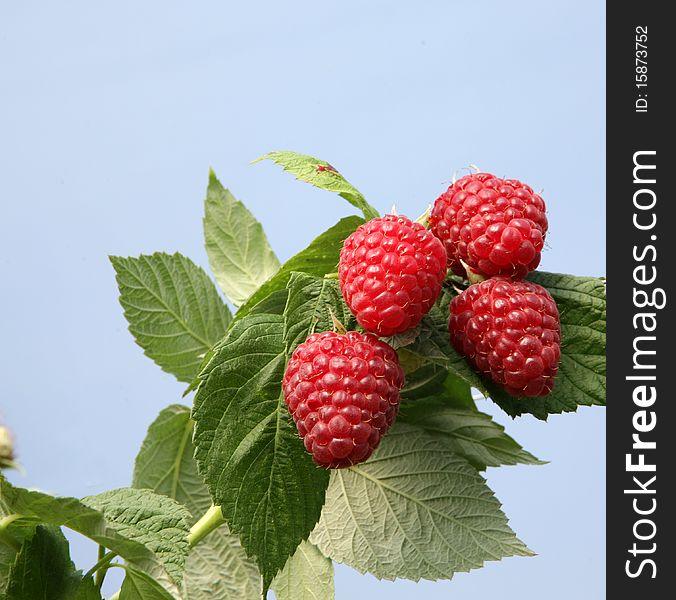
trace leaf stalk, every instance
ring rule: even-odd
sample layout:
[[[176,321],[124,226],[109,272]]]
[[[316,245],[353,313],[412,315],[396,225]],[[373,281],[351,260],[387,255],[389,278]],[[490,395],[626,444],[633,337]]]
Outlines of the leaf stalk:
[[[191,528],[188,537],[188,543],[191,548],[201,541],[207,535],[225,522],[220,506],[212,505],[206,512]]]

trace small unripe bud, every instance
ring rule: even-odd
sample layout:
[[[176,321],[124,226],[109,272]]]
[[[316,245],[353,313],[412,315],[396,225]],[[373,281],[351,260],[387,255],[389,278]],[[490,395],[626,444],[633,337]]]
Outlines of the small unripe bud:
[[[0,425],[0,468],[12,468],[15,466],[14,459],[14,452],[13,437],[10,431],[5,427]]]

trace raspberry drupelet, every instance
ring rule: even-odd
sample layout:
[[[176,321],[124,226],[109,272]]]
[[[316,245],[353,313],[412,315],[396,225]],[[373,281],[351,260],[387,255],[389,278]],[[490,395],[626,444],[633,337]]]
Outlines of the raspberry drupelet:
[[[366,461],[381,442],[382,437],[393,423],[399,410],[400,390],[404,383],[404,374],[395,351],[392,347],[372,335],[350,331],[345,334],[326,332],[311,335],[295,349],[288,363],[282,382],[284,398],[306,448],[318,465],[327,468],[342,468]]]

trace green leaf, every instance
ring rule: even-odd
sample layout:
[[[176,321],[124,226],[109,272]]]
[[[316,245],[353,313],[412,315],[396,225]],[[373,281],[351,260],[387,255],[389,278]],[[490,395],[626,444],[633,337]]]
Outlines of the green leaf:
[[[328,557],[384,579],[450,579],[454,573],[481,567],[484,562],[511,556],[527,556],[532,554],[510,529],[497,501],[481,476],[466,460],[451,450],[445,443],[419,428],[402,423],[396,425],[384,439],[374,456],[363,465],[333,471],[321,520],[310,539]]]
[[[255,305],[251,307],[247,314],[270,314],[283,315],[288,299],[288,289],[284,288],[272,292]]]
[[[328,479],[328,473],[315,467],[305,450],[284,404],[280,385],[286,361],[283,316],[255,314],[234,322],[208,369],[208,375],[196,394],[194,406],[196,459],[201,473],[232,531],[239,535],[245,550],[259,565],[266,589],[301,541],[307,537],[319,517]]]
[[[322,555],[316,547],[305,540],[298,547],[294,555],[289,559],[281,572],[277,575],[272,584],[272,588],[277,600],[333,600],[335,596],[334,589],[333,566],[331,560]]]
[[[448,332],[449,306],[451,294],[444,294],[421,322],[421,333],[415,341],[403,349],[409,357],[409,361],[418,358],[418,364],[431,364],[440,366],[465,381],[468,385],[482,391],[486,391],[486,386],[481,376],[470,367],[464,358],[451,346]]]
[[[188,407],[172,405],[163,410],[151,425],[136,460],[133,482],[134,487],[152,489],[157,493],[166,495],[179,501],[192,513],[194,522],[211,507],[211,497],[197,470],[192,442],[193,424]],[[230,533],[226,525],[222,525],[191,549],[186,561],[183,582],[183,600],[212,600],[216,598],[236,598],[240,600],[260,600],[261,578],[255,565],[246,555],[237,536]]]
[[[295,273],[289,280],[289,295],[284,315],[252,314],[235,321],[208,366],[195,398],[193,417],[196,423],[194,441],[199,469],[232,531],[239,535],[246,552],[256,560],[261,572],[266,592],[273,578],[312,530],[320,514],[328,478],[328,472],[316,467],[305,450],[283,400],[281,381],[288,357],[297,343],[311,333],[330,327],[327,303],[337,315],[344,314],[344,304],[338,300],[336,281]]]
[[[68,527],[116,553],[130,563],[146,572],[168,589],[177,591],[173,581],[162,563],[154,552],[135,539],[125,538],[122,532],[125,528],[114,522],[106,520],[102,513],[74,498],[62,497],[54,497],[43,493],[12,486],[4,477],[0,476],[0,513],[5,514],[20,514],[27,518],[34,518],[49,524]]]
[[[414,343],[420,334],[422,329],[420,325],[418,325],[410,329],[395,335],[383,338],[383,340],[396,350],[404,348]]]
[[[211,505],[211,499],[208,491],[197,471],[193,455],[194,451],[192,443],[193,423],[190,417],[190,409],[180,405],[171,405],[161,411],[157,418],[150,426],[136,459],[132,483],[132,487],[139,489],[149,489],[173,499],[185,506],[195,519],[200,517]]]
[[[288,290],[285,288],[274,291],[255,304],[249,309],[245,310],[247,314],[271,314],[282,315],[286,306],[288,298]],[[217,343],[205,356],[200,367],[199,373],[205,372],[209,363],[215,355],[219,344]],[[198,388],[202,380],[198,374],[183,394],[183,398],[191,392]],[[234,318],[238,319],[243,312],[245,307],[241,307]]]
[[[142,490],[130,488],[121,488],[82,499],[84,504],[102,513],[110,525],[126,539],[135,541],[154,552],[175,583],[180,583],[189,548],[187,538],[190,527],[190,515],[187,509],[171,498],[157,494],[149,490]]]
[[[290,151],[270,152],[252,162],[270,160],[279,165],[285,170],[295,175],[297,179],[311,184],[316,187],[336,193],[360,210],[367,220],[378,217],[379,213],[365,199],[362,194],[343,177],[335,168],[325,161],[309,156]]]
[[[489,466],[494,467],[502,465],[529,464],[544,464],[525,450],[512,438],[504,432],[504,427],[494,422],[489,415],[479,412],[474,409],[458,408],[445,405],[436,397],[403,403],[397,422],[408,423],[424,430],[430,434],[443,440],[447,448],[465,458],[477,469],[482,470]]]
[[[98,587],[95,583],[92,577],[86,577],[88,578],[82,579],[73,598],[68,600],[101,600],[101,594]]]
[[[553,391],[547,396],[540,398],[516,398],[509,395],[500,388],[488,383],[489,396],[509,414],[513,416],[529,413],[544,421],[549,414],[574,411],[581,405],[606,405],[606,306],[605,283],[603,279],[542,272],[530,273],[529,280],[546,288],[557,303],[561,322],[561,360]]]
[[[176,376],[179,381],[191,382],[197,374],[203,357],[216,342],[222,338],[231,320],[231,313],[218,294],[217,289],[204,271],[187,258],[179,254],[156,253],[152,255],[142,255],[138,258],[109,257],[115,270],[121,301],[130,331],[147,356],[153,360],[164,370]]]
[[[260,600],[262,584],[261,577],[255,564],[246,555],[238,538],[229,532],[227,526],[223,525],[213,532],[193,549],[187,558],[183,592],[183,600],[212,600],[216,598],[231,598],[239,600]]]
[[[407,375],[407,382],[401,393],[402,405],[414,407],[419,405],[433,412],[436,405],[446,408],[462,409],[476,413],[477,409],[470,386],[464,380],[434,364],[429,364]]]
[[[473,398],[472,391],[469,385],[462,379],[452,374],[448,374],[442,385],[443,391],[444,405],[449,407],[467,409],[465,410],[477,411],[476,403]]]
[[[9,570],[16,556],[17,550],[7,545],[4,541],[0,540],[0,598],[2,598],[2,592],[6,587]]]
[[[406,375],[406,381],[405,388],[408,387],[409,376],[414,373],[422,376],[426,379],[433,379],[438,374],[443,374],[444,378],[447,371],[433,363],[427,363],[424,356],[418,353],[409,350],[404,347],[397,351],[400,364]]]
[[[414,370],[406,373],[406,382],[401,394],[402,401],[424,399],[432,397],[439,398],[446,405],[458,408],[477,408],[472,398],[471,389],[468,383],[464,380],[443,368],[433,363],[429,363]],[[405,349],[400,349],[398,353],[402,363],[402,355],[406,354]]]
[[[321,277],[330,272],[337,271],[339,256],[344,240],[364,222],[360,217],[352,216],[342,219],[335,225],[320,235],[306,248],[288,260],[276,274],[259,288],[244,305],[240,307],[236,314],[236,320],[246,316],[259,303],[270,296],[274,291],[285,289],[292,272],[302,272]]]
[[[28,540],[34,535],[35,529],[39,521],[3,511],[3,505],[1,497],[0,500],[0,598],[3,590],[5,590],[10,567],[14,563],[17,553],[24,541]]]
[[[242,202],[236,200],[229,190],[223,186],[211,170],[205,205],[204,230],[206,250],[211,268],[219,285],[225,294],[235,306],[240,306],[268,279],[274,275],[280,267],[280,263],[269,244],[261,225]]]
[[[146,573],[137,569],[130,565],[125,565],[124,567],[126,574],[120,592],[120,600],[174,600],[174,597],[156,581]]]
[[[70,558],[68,542],[58,527],[38,525],[32,537],[24,542],[9,572],[9,579],[5,599],[10,600],[71,600],[80,586],[81,575],[77,572]]]
[[[341,291],[337,280],[317,277],[304,273],[293,272],[287,286],[289,293],[284,313],[285,321],[285,337],[287,355],[290,356],[296,346],[304,341],[312,333],[331,330],[333,326],[331,312],[344,326],[348,327],[353,319],[352,315],[343,299]]]

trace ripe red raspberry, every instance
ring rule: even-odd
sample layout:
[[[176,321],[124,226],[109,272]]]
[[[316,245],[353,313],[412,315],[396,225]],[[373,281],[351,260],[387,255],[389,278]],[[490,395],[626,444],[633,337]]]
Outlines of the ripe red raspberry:
[[[343,335],[332,332],[314,334],[296,348],[287,366],[282,383],[285,400],[306,448],[318,465],[328,468],[343,468],[365,461],[379,444],[382,437],[393,423],[399,410],[400,390],[404,383],[404,375],[393,347],[371,335],[350,331]]]
[[[476,173],[461,178],[436,200],[430,218],[430,229],[444,244],[448,254],[449,266],[456,275],[465,276],[465,270],[460,261],[464,261],[473,271],[488,277],[500,275],[521,279],[538,266],[548,225],[543,199],[528,186],[517,180],[501,179],[487,173]]]
[[[446,273],[446,253],[443,246],[435,236],[420,224],[402,216],[388,215],[373,219],[361,226],[345,240],[340,256],[339,269],[340,286],[347,304],[359,323],[364,329],[382,336],[390,336],[415,327],[437,299]]]
[[[558,309],[554,300],[545,288],[527,281],[515,282],[499,276],[471,286],[453,299],[450,305],[449,328],[451,343],[478,371],[487,374],[512,396],[545,396],[552,390],[560,358],[560,326]]]

